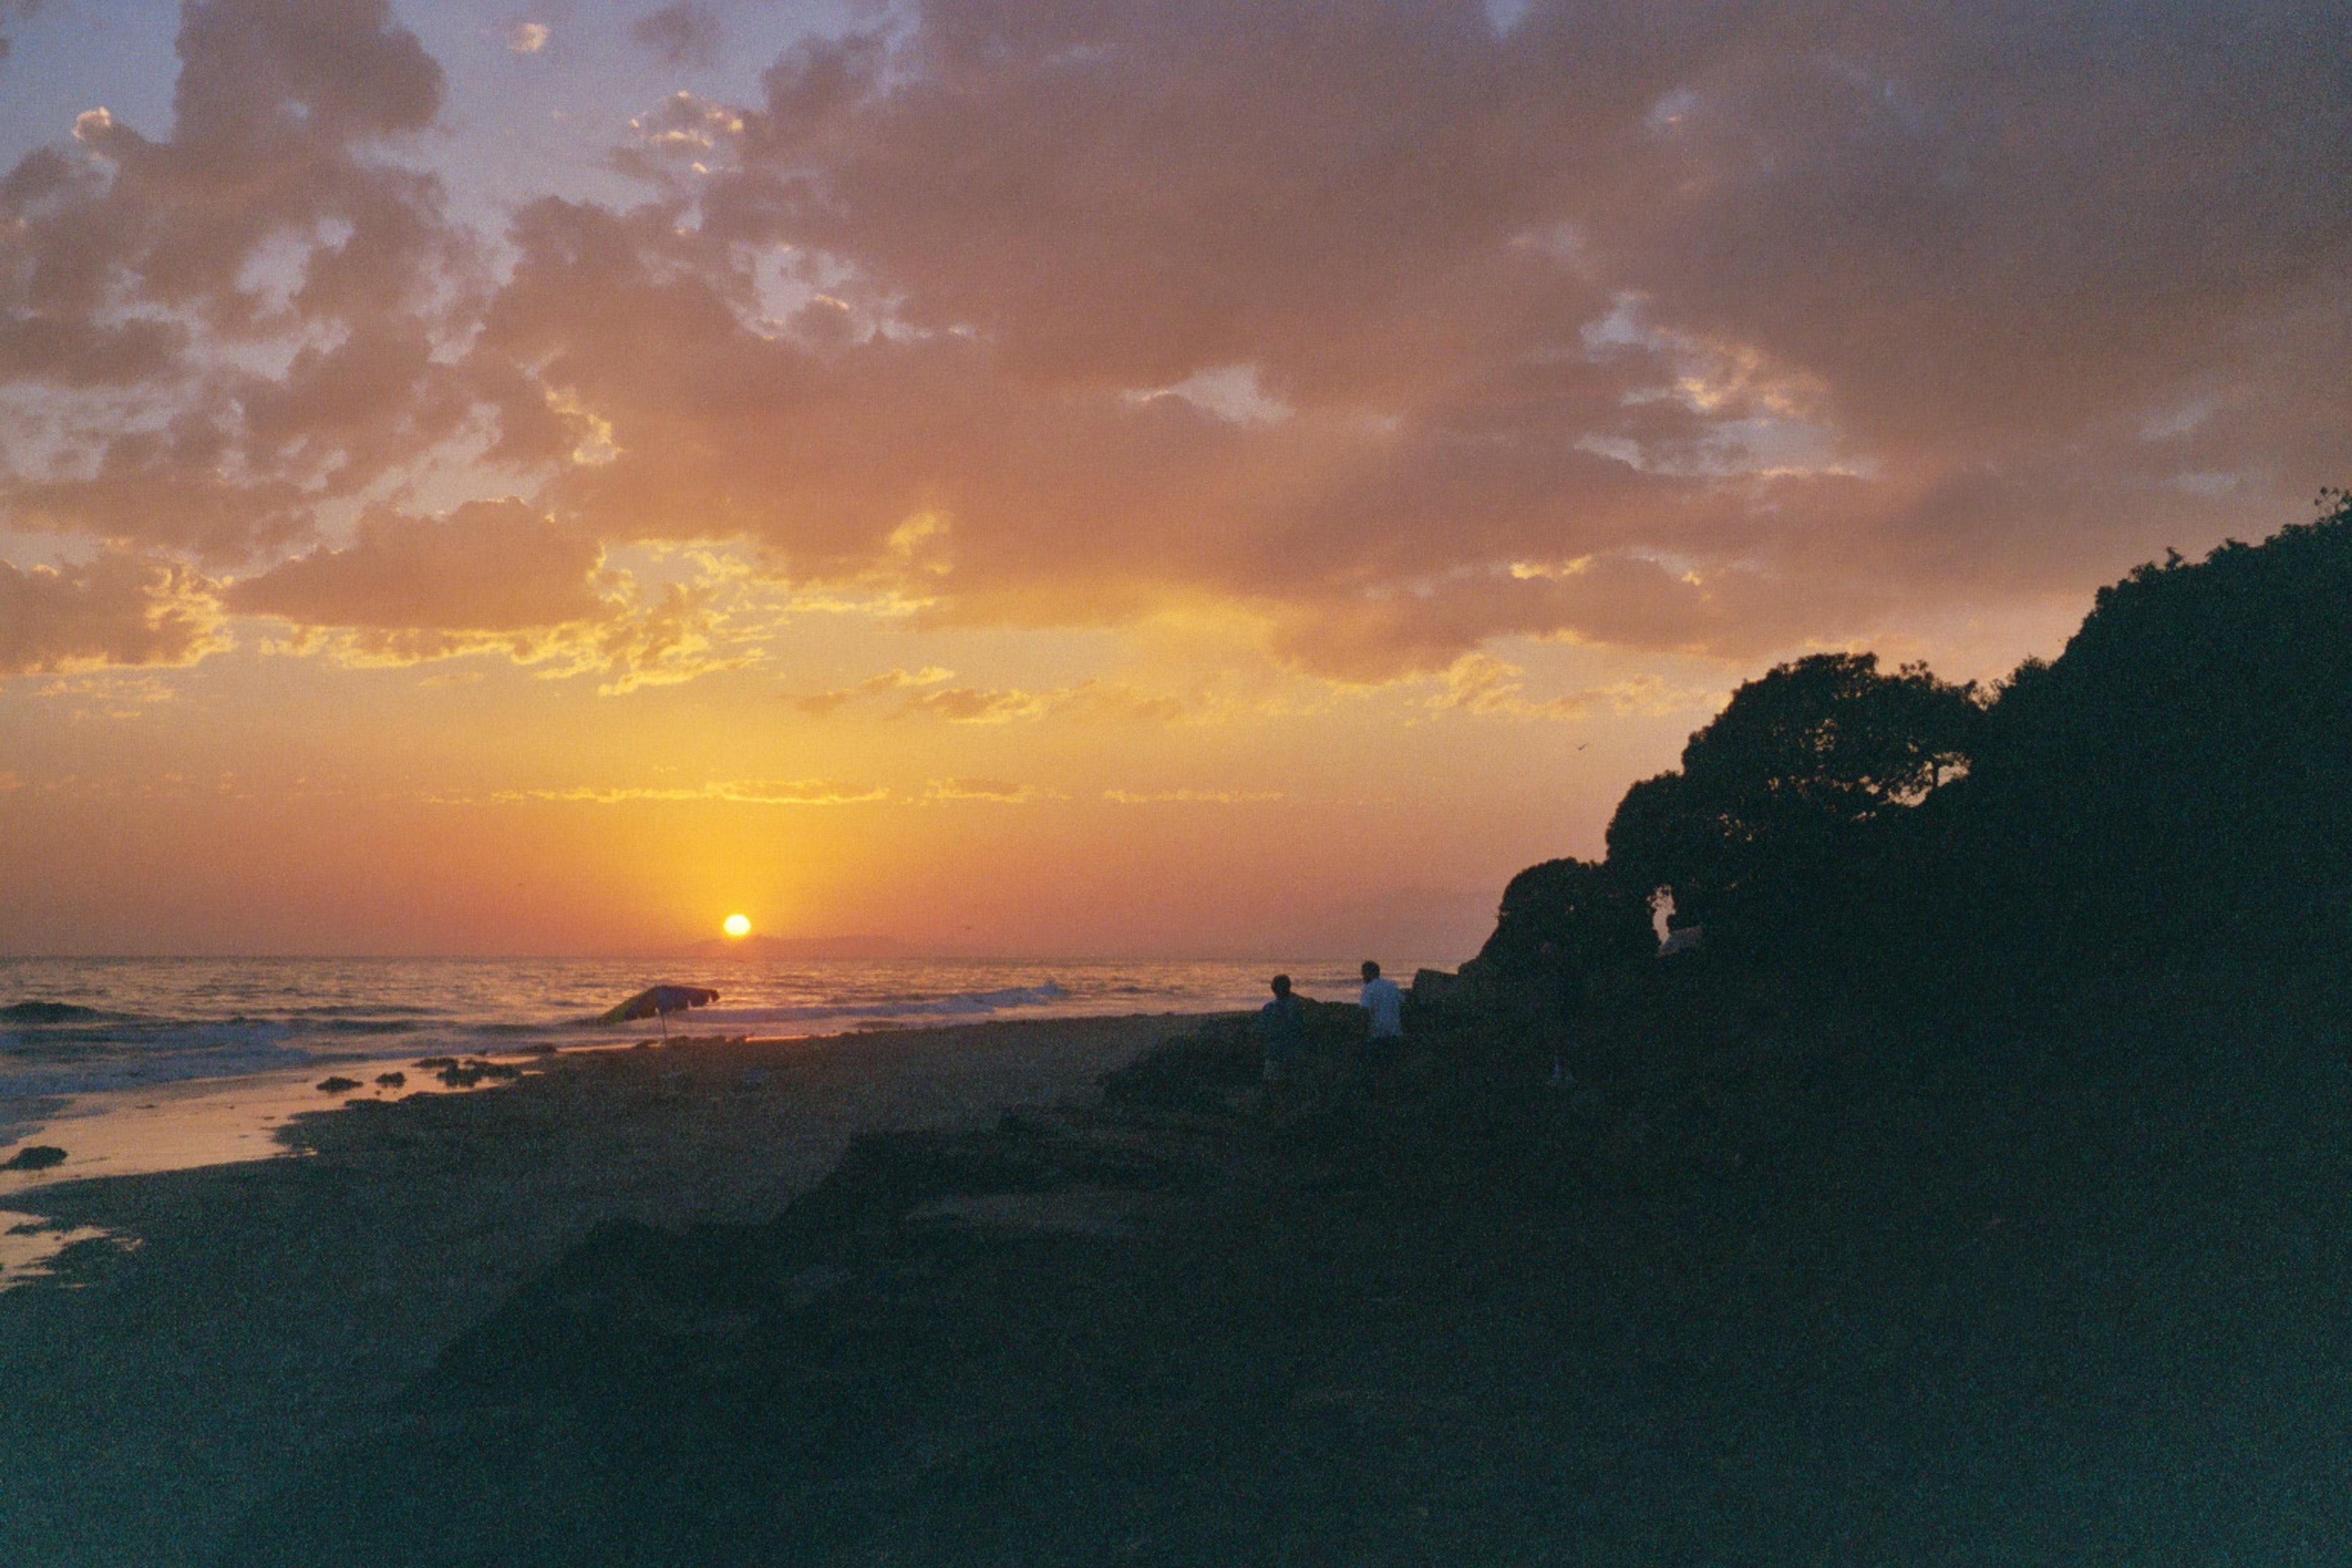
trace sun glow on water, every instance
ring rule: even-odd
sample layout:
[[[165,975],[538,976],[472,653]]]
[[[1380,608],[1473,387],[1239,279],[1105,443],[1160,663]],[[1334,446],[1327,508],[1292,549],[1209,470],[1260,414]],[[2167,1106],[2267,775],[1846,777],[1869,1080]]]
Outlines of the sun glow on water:
[[[730,938],[740,938],[748,935],[751,928],[748,917],[739,912],[727,917],[722,923],[723,930]]]

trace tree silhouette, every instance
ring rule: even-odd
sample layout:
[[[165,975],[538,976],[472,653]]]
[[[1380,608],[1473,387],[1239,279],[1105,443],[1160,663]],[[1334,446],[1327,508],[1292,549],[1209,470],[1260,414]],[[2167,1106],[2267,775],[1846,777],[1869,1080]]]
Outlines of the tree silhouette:
[[[2021,668],[1995,706],[1969,812],[1979,847],[1976,900],[1989,920],[2017,928],[2073,962],[2115,967],[2214,952],[2342,946],[2352,923],[2352,497],[2324,492],[2322,517],[2253,546],[2230,541],[2196,563],[2173,554],[2101,591],[2090,616],[2056,661]]]
[[[1633,911],[1661,890],[1707,929],[1709,947],[1751,961],[1793,965],[1843,959],[1846,975],[1914,988],[1937,974],[2047,979],[2145,965],[2339,954],[2352,944],[2352,493],[2323,491],[2319,517],[2253,545],[2231,541],[2193,563],[2174,552],[2108,586],[2057,659],[2026,661],[1990,700],[1914,665],[1884,674],[1872,654],[1820,654],[1780,666],[1739,688],[1721,714],[1688,740],[1677,769],[1632,785],[1612,817],[1605,864],[1548,861],[1514,879],[1486,954],[1497,974],[1526,971],[1546,942],[1586,968],[1636,951]]]
[[[1867,654],[1817,654],[1778,668],[1738,689],[1721,715],[1689,739],[1678,771],[1636,784],[1623,799],[1608,830],[1609,867],[1628,886],[1668,890],[1678,910],[1709,925],[1712,943],[1784,942],[1796,932],[1853,918],[1859,870],[1884,860],[1896,823],[1968,768],[1985,717],[1973,688],[1945,683],[1916,664],[1885,675]]]

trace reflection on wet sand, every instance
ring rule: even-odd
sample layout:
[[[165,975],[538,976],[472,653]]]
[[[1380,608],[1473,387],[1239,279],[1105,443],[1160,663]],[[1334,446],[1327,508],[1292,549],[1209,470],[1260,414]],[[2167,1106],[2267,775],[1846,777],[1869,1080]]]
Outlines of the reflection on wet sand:
[[[406,1058],[381,1061],[343,1066],[359,1081],[351,1089],[323,1093],[317,1068],[83,1096],[43,1104],[44,1119],[10,1126],[26,1147],[38,1142],[66,1150],[64,1161],[36,1169],[0,1172],[0,1194],[23,1201],[28,1190],[88,1178],[148,1174],[292,1155],[278,1133],[293,1116],[331,1110],[355,1101],[470,1092],[512,1079],[514,1068],[499,1075],[416,1073]],[[66,1246],[105,1237],[128,1247],[137,1239],[89,1226],[59,1230],[39,1214],[0,1210],[0,1291],[45,1275]],[[14,1152],[0,1146],[0,1160]]]
[[[57,1258],[68,1247],[83,1242],[110,1240],[127,1249],[138,1246],[137,1240],[95,1226],[58,1226],[38,1215],[0,1209],[0,1291],[49,1273]]]

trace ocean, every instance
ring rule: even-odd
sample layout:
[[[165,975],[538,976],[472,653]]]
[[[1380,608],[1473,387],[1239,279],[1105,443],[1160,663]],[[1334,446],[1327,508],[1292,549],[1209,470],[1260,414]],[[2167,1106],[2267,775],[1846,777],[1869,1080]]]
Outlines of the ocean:
[[[565,1047],[626,1044],[657,1031],[653,1023],[598,1026],[595,1017],[655,982],[706,985],[720,992],[719,1003],[668,1020],[671,1033],[800,1036],[1009,1018],[1234,1010],[1259,1005],[1276,964],[1217,962],[804,961],[721,959],[111,959],[0,958],[0,1125],[29,1101],[410,1057],[510,1052],[538,1043]],[[1298,963],[1288,969],[1304,994],[1352,1000],[1358,984],[1352,964]]]

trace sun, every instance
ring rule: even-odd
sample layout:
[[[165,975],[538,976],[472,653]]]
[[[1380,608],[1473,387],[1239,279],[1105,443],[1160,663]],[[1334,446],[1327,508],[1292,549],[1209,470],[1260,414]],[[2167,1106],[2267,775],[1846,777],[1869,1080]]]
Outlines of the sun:
[[[749,918],[740,913],[728,915],[722,923],[722,929],[730,938],[740,938],[746,936],[751,929]]]

